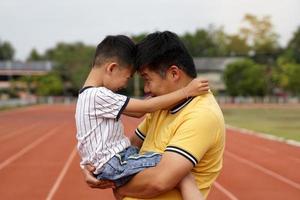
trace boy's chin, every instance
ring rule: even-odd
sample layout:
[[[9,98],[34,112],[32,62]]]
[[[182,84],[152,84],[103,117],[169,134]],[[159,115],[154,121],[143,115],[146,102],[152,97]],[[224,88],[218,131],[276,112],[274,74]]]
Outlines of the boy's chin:
[[[144,98],[149,98],[156,97],[156,95],[149,93],[145,93],[144,96]]]
[[[126,94],[126,89],[122,88],[117,88],[117,89],[112,92],[118,93],[125,94]]]

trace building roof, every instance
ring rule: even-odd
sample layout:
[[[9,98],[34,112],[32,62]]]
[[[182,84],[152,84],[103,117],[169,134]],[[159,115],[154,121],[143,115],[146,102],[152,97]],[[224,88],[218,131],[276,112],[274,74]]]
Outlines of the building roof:
[[[0,61],[0,70],[22,70],[39,71],[51,71],[53,67],[53,63],[49,61],[39,61],[29,62],[11,61]]]
[[[223,72],[228,64],[244,58],[240,57],[201,57],[195,57],[197,58],[193,58],[196,68],[197,72],[210,71],[216,71]]]

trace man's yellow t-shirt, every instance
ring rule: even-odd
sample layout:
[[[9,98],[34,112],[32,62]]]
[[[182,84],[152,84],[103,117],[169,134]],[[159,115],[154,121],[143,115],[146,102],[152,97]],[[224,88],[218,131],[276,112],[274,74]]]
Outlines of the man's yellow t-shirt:
[[[136,134],[144,141],[140,151],[140,153],[151,152],[156,152],[163,153],[167,151],[175,152],[189,160],[194,166],[192,173],[196,180],[198,187],[206,198],[213,183],[219,174],[222,167],[223,155],[225,143],[225,126],[222,113],[214,97],[211,93],[210,93],[193,98],[191,98],[179,104],[170,110],[162,110],[149,114],[139,126],[136,130]],[[159,200],[173,200],[182,199],[179,191],[174,189],[152,199]],[[135,199],[133,198],[125,197],[126,200]]]

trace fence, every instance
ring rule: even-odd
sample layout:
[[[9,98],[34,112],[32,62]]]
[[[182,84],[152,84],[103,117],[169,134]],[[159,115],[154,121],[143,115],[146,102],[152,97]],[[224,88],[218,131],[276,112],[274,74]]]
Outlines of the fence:
[[[275,96],[269,97],[237,97],[221,96],[217,96],[217,101],[221,104],[275,104],[300,104],[300,98],[298,97],[273,97]],[[25,99],[14,99],[0,100],[0,108],[3,107],[10,107],[23,106],[37,104],[68,104],[75,103],[77,99],[76,97],[50,96],[48,97],[33,97]]]
[[[242,96],[237,97],[221,96],[217,96],[216,98],[220,104],[258,104],[256,103],[263,104],[299,104],[300,102],[300,98],[298,97],[281,97],[275,96],[257,97],[240,97]]]

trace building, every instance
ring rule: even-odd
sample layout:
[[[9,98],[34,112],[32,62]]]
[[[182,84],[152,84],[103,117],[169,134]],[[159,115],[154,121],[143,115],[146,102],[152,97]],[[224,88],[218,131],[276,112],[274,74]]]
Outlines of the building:
[[[39,76],[44,75],[48,73],[52,70],[53,66],[53,63],[49,61],[40,61],[30,62],[10,61],[0,61],[0,89],[9,88],[10,88],[10,80],[15,80],[22,76]]]
[[[196,67],[197,74],[199,77],[203,77],[205,79],[209,80],[210,87],[213,91],[217,91],[221,93],[225,91],[226,88],[222,78],[222,75],[227,65],[238,60],[243,59],[240,57],[215,57],[211,58],[205,57],[201,57],[197,58],[194,58],[194,62]]]

